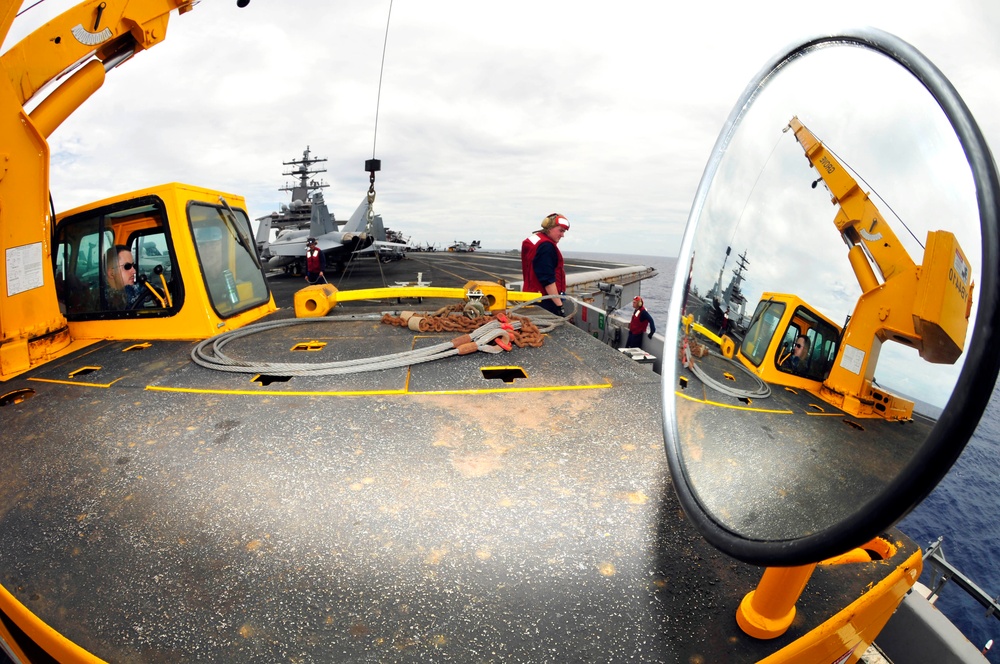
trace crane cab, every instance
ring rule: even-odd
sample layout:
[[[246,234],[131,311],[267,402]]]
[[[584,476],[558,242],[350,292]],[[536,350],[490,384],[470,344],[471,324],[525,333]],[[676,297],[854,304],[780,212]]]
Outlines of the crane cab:
[[[742,364],[768,383],[817,391],[829,374],[837,352],[841,330],[838,326],[796,296],[790,294],[764,293],[753,315],[750,325],[737,353]]]
[[[256,250],[243,198],[189,185],[173,183],[118,196],[68,211],[57,217],[53,249],[53,266],[60,309],[68,322],[72,339],[198,339],[246,324],[276,310]]]
[[[806,390],[840,409],[857,417],[875,417],[893,420],[908,420],[912,418],[913,402],[875,386],[870,379],[865,381],[864,392],[857,394],[838,389],[831,384],[830,377],[839,366],[842,371],[861,372],[861,362],[854,354],[842,351],[843,329],[795,295],[765,292],[762,296],[737,354],[741,363],[768,384]]]

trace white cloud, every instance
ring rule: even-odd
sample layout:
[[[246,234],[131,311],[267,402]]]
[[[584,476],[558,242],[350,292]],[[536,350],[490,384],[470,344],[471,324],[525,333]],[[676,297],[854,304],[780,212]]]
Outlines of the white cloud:
[[[529,2],[519,0],[491,6],[442,0],[393,4],[388,35],[376,150],[384,168],[377,177],[378,205],[388,224],[425,243],[480,238],[486,247],[513,248],[549,211],[563,212],[574,225],[564,242],[566,250],[674,254],[697,184],[719,129],[744,85],[772,54],[799,37],[831,29],[829,6],[789,8],[780,2],[665,3]],[[282,162],[298,157],[308,144],[315,155],[327,157],[327,197],[339,218],[348,216],[369,186],[362,162],[371,156],[388,2],[304,0],[253,0],[240,11],[231,0],[204,0],[191,13],[172,17],[166,41],[110,74],[106,85],[53,135],[53,192],[58,210],[158,182],[181,180],[245,195],[254,218],[286,202]],[[1000,119],[996,119],[1000,54],[995,38],[999,11],[987,0],[963,0],[943,12],[932,2],[866,3],[848,0],[831,19],[841,26],[869,23],[898,34],[931,57],[956,84],[992,139],[1000,136]],[[853,80],[820,81],[814,95],[852,95]],[[24,16],[36,22],[60,5],[50,0]]]

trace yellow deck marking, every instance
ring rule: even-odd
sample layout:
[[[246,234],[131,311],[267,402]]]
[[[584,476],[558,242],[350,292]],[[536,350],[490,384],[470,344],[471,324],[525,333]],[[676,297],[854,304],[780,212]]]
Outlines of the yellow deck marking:
[[[249,390],[195,388],[185,388],[154,386],[146,386],[146,391],[195,394],[239,395],[260,396],[372,396],[482,394],[522,392],[563,391],[597,389],[606,389],[614,386],[610,383],[601,384],[572,386],[549,386],[473,389],[436,390],[426,391],[411,391],[407,388],[394,390],[346,391],[295,391]]]
[[[224,389],[164,387],[151,385],[144,388],[148,391],[195,394],[239,395],[258,396],[366,396],[403,395],[408,393],[402,389],[388,390],[328,391],[287,391],[265,390],[246,390]]]
[[[696,403],[700,403],[719,407],[754,412],[776,414],[794,414],[794,411],[785,409],[781,410],[766,409],[743,406],[738,406],[711,401],[704,399],[698,399],[675,390],[675,395]]]
[[[108,388],[123,378],[121,377],[117,378],[109,383],[99,383],[75,381],[62,379],[52,379],[36,377],[31,377],[26,380],[48,383],[67,385],[102,388]]]
[[[564,391],[598,389],[605,389],[613,387],[611,383],[602,384],[571,386],[545,386],[517,388],[467,389],[422,391],[407,392],[408,394],[419,395],[486,394],[495,393],[528,392],[553,391]]]

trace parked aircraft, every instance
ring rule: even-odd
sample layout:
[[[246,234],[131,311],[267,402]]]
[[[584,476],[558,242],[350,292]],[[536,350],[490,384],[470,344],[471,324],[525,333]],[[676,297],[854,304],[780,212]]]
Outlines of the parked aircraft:
[[[451,252],[473,252],[481,247],[480,241],[476,240],[471,243],[466,243],[461,241],[457,241],[450,246],[446,249]]]
[[[268,269],[284,268],[287,273],[303,274],[305,270],[306,241],[310,237],[315,237],[320,250],[324,252],[327,266],[341,271],[352,254],[385,249],[404,250],[408,245],[387,241],[381,215],[375,214],[369,227],[367,216],[369,204],[366,197],[339,231],[319,191],[314,196],[309,229],[282,229],[272,241],[268,241],[270,225],[266,217],[257,229],[257,241],[261,249],[261,255]]]

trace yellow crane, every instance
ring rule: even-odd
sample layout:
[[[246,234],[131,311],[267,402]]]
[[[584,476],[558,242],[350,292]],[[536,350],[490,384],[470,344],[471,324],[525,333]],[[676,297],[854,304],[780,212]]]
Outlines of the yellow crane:
[[[794,294],[764,292],[737,354],[741,362],[765,382],[808,390],[828,402],[857,417],[880,417],[892,420],[907,420],[912,416],[913,402],[878,387],[873,381],[882,343],[889,341],[912,347],[929,363],[954,364],[963,352],[973,297],[971,266],[953,233],[934,230],[927,235],[922,263],[915,263],[867,193],[837,159],[796,117],[788,125],[809,161],[831,193],[832,203],[839,207],[833,222],[848,248],[848,258],[862,292],[848,321],[842,328]],[[801,362],[795,362],[797,344],[806,350]]]

